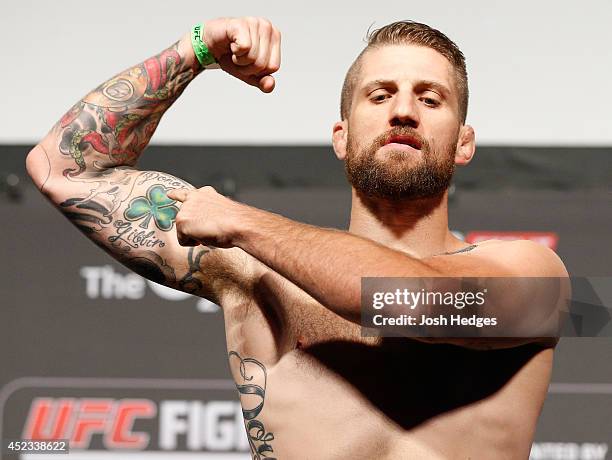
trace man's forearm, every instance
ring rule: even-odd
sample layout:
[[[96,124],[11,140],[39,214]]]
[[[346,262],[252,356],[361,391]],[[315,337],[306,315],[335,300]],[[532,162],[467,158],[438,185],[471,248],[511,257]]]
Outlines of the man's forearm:
[[[68,177],[76,177],[86,172],[99,172],[107,168],[122,166],[134,166],[140,155],[148,144],[163,114],[180,95],[187,85],[200,72],[200,67],[194,55],[188,34],[169,48],[103,83],[77,103],[64,115],[41,144],[43,148],[57,150],[62,154],[58,157],[53,155],[49,158],[50,176],[61,174]],[[42,190],[45,184],[33,177]]]
[[[300,287],[332,311],[353,322],[360,322],[361,286],[361,278],[370,276],[374,277],[431,276],[439,275],[436,270],[425,263],[375,242],[343,231],[321,228],[296,222],[277,215],[251,208],[236,234],[234,243]]]
[[[321,228],[293,221],[284,217],[234,201],[219,194],[209,186],[196,190],[172,190],[168,196],[183,203],[176,220],[178,241],[184,245],[204,244],[219,247],[239,247],[294,283],[326,307],[348,320],[360,322],[361,277],[399,277],[412,276],[427,277],[440,276],[440,272],[428,264],[371,240],[339,230]]]

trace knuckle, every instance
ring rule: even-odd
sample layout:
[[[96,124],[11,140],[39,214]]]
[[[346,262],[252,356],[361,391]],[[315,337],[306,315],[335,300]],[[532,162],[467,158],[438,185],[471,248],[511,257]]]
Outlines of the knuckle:
[[[226,23],[226,29],[231,31],[240,29],[241,26],[242,28],[243,22],[241,18],[229,18]]]
[[[259,24],[259,28],[264,31],[268,31],[272,30],[272,25],[270,21],[268,19],[264,18],[260,18]]]
[[[239,59],[239,64],[243,67],[241,70],[242,73],[248,73],[248,67],[246,66],[250,66],[254,61],[254,59],[250,57],[246,56],[243,57]]]
[[[267,69],[267,66],[265,60],[263,59],[260,60],[258,59],[250,66],[253,74],[258,74]]]
[[[238,20],[237,18],[233,24],[234,30],[243,32],[241,31],[247,30],[247,32],[249,28],[249,24],[247,20],[243,18],[239,18]]]

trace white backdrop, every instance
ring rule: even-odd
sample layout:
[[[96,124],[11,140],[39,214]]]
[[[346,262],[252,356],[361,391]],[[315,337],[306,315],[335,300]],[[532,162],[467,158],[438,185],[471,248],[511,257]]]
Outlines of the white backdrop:
[[[339,95],[344,73],[363,45],[364,33],[373,22],[376,27],[398,19],[415,19],[439,28],[457,42],[467,56],[471,95],[468,122],[475,127],[480,145],[612,145],[612,26],[612,4],[609,0],[572,2],[522,0],[498,1],[355,1],[311,0],[307,2],[233,0],[229,2],[196,1],[62,0],[54,1],[4,0],[0,9],[0,82],[2,89],[0,117],[0,143],[35,143],[70,105],[106,78],[168,46],[198,21],[219,16],[259,15],[268,17],[283,32],[283,61],[275,92],[268,96],[218,71],[208,72],[192,84],[162,122],[154,139],[155,143],[208,144],[329,144],[332,124],[338,116]]]

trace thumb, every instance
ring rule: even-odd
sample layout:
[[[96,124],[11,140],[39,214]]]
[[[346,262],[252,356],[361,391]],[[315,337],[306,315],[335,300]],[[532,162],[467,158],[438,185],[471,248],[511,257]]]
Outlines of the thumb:
[[[188,190],[184,189],[171,189],[167,194],[168,198],[178,201],[183,202],[187,199],[189,192]]]
[[[264,76],[260,79],[259,80],[257,85],[261,91],[265,93],[269,93],[273,91],[275,86],[275,79],[271,75],[268,75]]]
[[[274,90],[275,86],[275,80],[273,76],[269,75],[265,75],[263,76],[238,76],[238,78],[251,85],[259,88],[262,92],[266,93],[270,93]]]

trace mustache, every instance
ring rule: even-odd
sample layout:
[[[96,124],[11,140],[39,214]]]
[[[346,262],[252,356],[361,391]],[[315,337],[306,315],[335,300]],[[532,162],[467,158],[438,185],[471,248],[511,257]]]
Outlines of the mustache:
[[[408,137],[412,137],[417,140],[422,150],[427,150],[429,146],[427,140],[420,135],[416,130],[408,126],[397,126],[384,133],[378,136],[373,140],[372,144],[380,147],[385,146],[389,138],[394,137],[398,137],[403,136]]]

